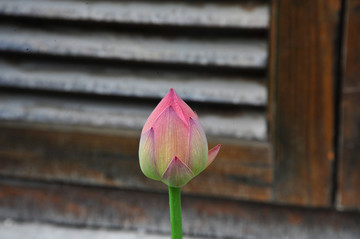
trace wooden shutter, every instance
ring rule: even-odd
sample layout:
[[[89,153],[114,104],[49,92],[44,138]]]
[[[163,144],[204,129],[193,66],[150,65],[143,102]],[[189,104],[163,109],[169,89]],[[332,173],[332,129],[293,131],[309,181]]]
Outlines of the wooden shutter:
[[[224,144],[222,152],[214,166],[183,189],[187,193],[266,201],[272,201],[273,170],[267,125],[268,84],[266,78],[268,55],[269,2],[264,1],[82,1],[11,0],[0,2],[0,48],[1,92],[0,119],[1,175],[16,178],[101,186],[113,186],[124,189],[167,190],[162,184],[145,178],[139,170],[137,152],[140,130],[150,112],[171,87],[196,110],[208,135],[211,146],[217,143]]]

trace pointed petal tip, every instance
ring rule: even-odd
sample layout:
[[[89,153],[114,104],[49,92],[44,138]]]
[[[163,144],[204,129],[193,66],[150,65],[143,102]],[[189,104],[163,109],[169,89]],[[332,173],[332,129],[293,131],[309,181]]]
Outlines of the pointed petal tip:
[[[171,93],[177,95],[177,94],[174,88],[170,88],[169,93]]]
[[[168,95],[173,96],[173,95],[177,95],[174,89],[172,88],[171,87],[168,93]]]
[[[190,168],[179,158],[175,155],[174,157],[170,162],[167,168],[161,177],[163,182],[169,186],[176,187],[181,187],[185,185],[194,175]]]
[[[206,163],[205,169],[212,163],[218,154],[222,145],[220,144],[219,144],[213,148],[209,150],[208,155],[208,159]]]
[[[200,127],[200,123],[198,118],[196,118],[196,114],[194,117],[192,116],[189,117],[189,120],[188,120],[191,125],[196,124],[194,125],[199,125]]]
[[[163,98],[162,101],[164,101],[165,104],[163,105],[171,105],[173,102],[175,97],[173,96],[177,94],[176,93],[174,89],[172,88],[170,88],[170,89],[167,93]]]
[[[145,128],[145,124],[144,126],[141,133],[141,137],[144,135],[148,135],[152,134],[153,136],[154,132],[154,128],[153,127],[146,129]]]
[[[211,149],[210,148],[209,152],[212,151],[214,152],[212,153],[216,153],[215,157],[216,157],[222,145],[223,144],[219,144],[217,145]]]
[[[184,103],[181,99],[177,93],[174,89],[175,88],[170,88],[170,89],[167,95],[168,95],[171,100],[172,103],[176,102],[179,103],[179,102]]]
[[[183,163],[182,160],[181,160],[176,156],[171,160],[174,162],[170,162],[175,164],[182,163]]]
[[[152,138],[154,133],[154,128],[152,127],[147,130],[141,133],[141,137],[144,136],[149,137],[151,135]]]
[[[172,160],[170,162],[166,170],[165,171],[162,176],[164,176],[167,172],[167,171],[177,167],[182,167],[187,168],[191,171],[188,167],[179,157],[175,156],[174,156]]]
[[[220,144],[217,145],[211,149],[209,151],[209,156],[211,154],[215,158],[219,152],[222,145]]]

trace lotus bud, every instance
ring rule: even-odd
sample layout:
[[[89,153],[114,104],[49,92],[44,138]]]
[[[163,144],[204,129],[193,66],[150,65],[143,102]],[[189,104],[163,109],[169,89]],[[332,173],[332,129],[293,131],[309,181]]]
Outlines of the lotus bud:
[[[161,181],[171,187],[182,187],[211,164],[219,152],[221,145],[218,145],[209,151],[206,136],[197,115],[176,93],[172,88],[168,93],[160,102],[148,118],[142,130],[139,148],[139,154],[140,168],[146,177],[156,180]]]

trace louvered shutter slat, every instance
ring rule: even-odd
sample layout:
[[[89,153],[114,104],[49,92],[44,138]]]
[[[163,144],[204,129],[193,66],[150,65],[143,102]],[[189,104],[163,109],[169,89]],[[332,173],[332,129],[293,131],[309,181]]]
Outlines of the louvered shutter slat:
[[[4,86],[20,87],[24,88],[62,91],[67,92],[94,93],[92,94],[134,97],[145,97],[159,99],[164,96],[171,87],[175,88],[178,93],[186,100],[215,103],[223,103],[244,105],[265,106],[267,99],[266,79],[254,77],[242,77],[231,75],[227,75],[223,72],[208,73],[191,70],[187,71],[157,67],[146,68],[142,66],[136,66],[130,67],[124,64],[114,66],[102,65],[87,63],[72,63],[56,60],[37,61],[25,59],[21,60],[8,59],[6,60],[0,60],[0,84]]]
[[[42,0],[4,0],[0,2],[0,11],[3,15],[34,17],[55,19],[93,21],[121,23],[129,23],[159,25],[193,26],[214,27],[221,27],[225,28],[229,27],[253,29],[263,29],[268,27],[268,21],[269,15],[268,4],[263,2],[222,1],[217,2],[201,1],[134,1],[129,0],[125,1],[83,1],[75,0],[71,1],[67,0],[62,1]]]
[[[8,24],[0,24],[0,50],[9,50],[28,53],[37,53],[53,55],[107,59],[152,62],[223,66],[264,68],[266,66],[267,52],[266,41],[262,40],[250,40],[226,38],[219,36],[209,38],[186,36],[169,36],[157,34],[137,32],[115,31],[110,34],[108,30],[92,29],[86,29],[82,27],[77,27],[67,26],[66,28],[57,26],[52,24],[36,25]]]
[[[0,113],[3,120],[12,121],[29,122],[51,124],[59,124],[71,126],[79,126],[100,127],[104,129],[130,129],[140,131],[147,117],[153,109],[151,106],[142,104],[90,100],[80,100],[67,97],[67,99],[59,98],[53,96],[44,98],[39,96],[19,95],[15,96],[9,94],[3,93],[0,97],[1,104],[0,109],[2,113]],[[199,109],[198,114],[201,120],[203,126],[210,136],[217,136],[231,138],[240,138],[247,139],[264,140],[266,136],[266,121],[264,115],[260,113],[241,112],[233,113],[231,110],[228,115],[207,110],[203,110]]]

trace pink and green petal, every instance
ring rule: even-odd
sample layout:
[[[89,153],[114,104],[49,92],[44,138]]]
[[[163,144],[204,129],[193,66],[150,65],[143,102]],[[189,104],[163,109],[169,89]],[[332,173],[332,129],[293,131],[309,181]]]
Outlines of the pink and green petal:
[[[217,155],[221,147],[221,145],[219,144],[213,148],[209,150],[208,155],[208,159],[206,163],[205,169],[213,162]]]
[[[172,103],[171,103],[175,111],[179,116],[185,123],[187,126],[189,117],[196,117],[194,111],[177,95],[175,91],[171,88],[169,92],[169,96],[170,95],[172,99]]]
[[[187,125],[188,123],[187,121],[188,117],[196,117],[194,113],[188,105],[177,95],[175,91],[171,88],[169,92],[167,94],[160,102],[150,115],[144,125],[142,132],[143,133],[152,127],[152,126],[157,119],[158,117],[167,107],[172,106],[174,110],[178,115],[181,120]]]
[[[160,180],[161,179],[157,171],[156,164],[155,156],[154,139],[154,132],[153,128],[151,128],[141,136],[139,150],[139,155],[140,167],[145,176],[152,179],[156,180]]]
[[[184,163],[186,163],[195,175],[199,174],[205,167],[207,161],[208,155],[208,148],[206,136],[200,124],[196,119],[190,118],[189,121],[190,126],[189,143],[189,154],[188,161]]]
[[[163,182],[169,186],[174,187],[182,187],[194,177],[194,175],[190,168],[183,163],[176,155],[171,161],[168,166],[163,175],[162,176],[162,182]]]
[[[160,175],[165,171],[175,154],[180,158],[188,158],[188,139],[189,129],[179,117],[171,105],[168,108],[164,110],[154,123],[153,126],[154,130],[155,152],[155,156],[157,163],[157,168]]]

